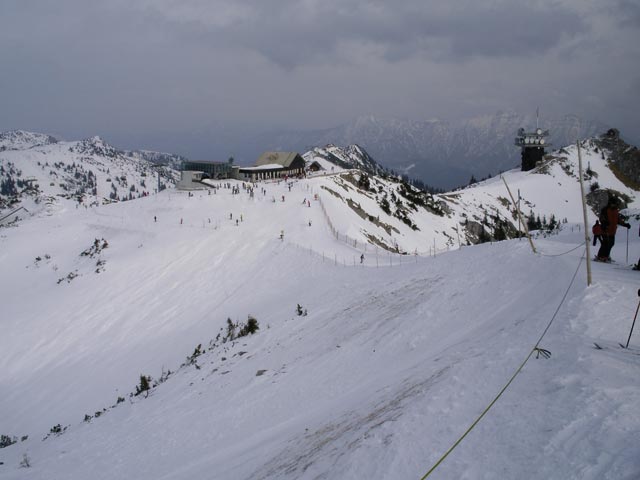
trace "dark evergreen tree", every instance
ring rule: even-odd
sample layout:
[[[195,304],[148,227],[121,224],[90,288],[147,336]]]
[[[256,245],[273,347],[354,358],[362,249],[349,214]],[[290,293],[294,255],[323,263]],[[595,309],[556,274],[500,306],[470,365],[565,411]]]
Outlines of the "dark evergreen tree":
[[[536,219],[534,213],[531,211],[528,217],[526,222],[527,224],[527,228],[529,231],[536,230]]]
[[[485,243],[491,241],[491,237],[490,236],[486,231],[486,230],[483,224],[478,238],[478,243]]]
[[[150,388],[150,383],[151,377],[146,376],[141,374],[140,379],[140,383],[136,387],[136,391],[135,395],[137,396],[144,392],[147,392]]]
[[[370,190],[370,181],[369,177],[366,173],[362,173],[358,182],[358,187],[364,190]]]
[[[380,206],[384,212],[390,215],[391,213],[389,201],[387,200],[386,195],[380,202]]]
[[[11,176],[9,176],[0,183],[0,194],[7,196],[12,196],[17,195],[18,192],[16,187],[16,183]]]

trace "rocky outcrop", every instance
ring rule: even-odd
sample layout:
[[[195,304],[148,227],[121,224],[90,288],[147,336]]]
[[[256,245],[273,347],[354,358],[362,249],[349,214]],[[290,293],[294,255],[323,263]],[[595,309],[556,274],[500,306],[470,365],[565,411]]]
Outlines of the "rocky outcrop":
[[[595,140],[596,145],[601,149],[603,154],[608,160],[609,165],[614,174],[627,186],[636,190],[640,190],[640,152],[637,147],[627,144],[620,136],[618,130],[612,128]]]

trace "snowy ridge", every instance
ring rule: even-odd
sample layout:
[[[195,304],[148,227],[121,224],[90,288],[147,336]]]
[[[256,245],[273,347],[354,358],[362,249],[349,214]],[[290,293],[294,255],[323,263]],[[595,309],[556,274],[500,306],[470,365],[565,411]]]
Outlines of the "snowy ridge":
[[[340,147],[330,144],[324,147],[317,147],[305,153],[303,156],[307,162],[311,162],[315,161],[322,162],[328,162],[333,172],[337,166],[341,169],[357,169],[371,175],[377,175],[386,173],[385,169],[378,164],[363,148],[358,145],[349,145],[345,147]]]
[[[129,200],[157,192],[159,174],[161,178],[160,188],[175,184],[178,173],[167,166],[158,168],[147,160],[128,156],[98,137],[73,142],[49,141],[49,136],[27,132],[9,132],[2,134],[6,149],[0,152],[0,212],[7,212],[23,206],[29,214],[49,213],[53,210],[92,205],[99,203]],[[19,216],[25,217],[24,210]]]
[[[54,144],[58,142],[56,138],[50,135],[19,130],[13,130],[15,131],[0,132],[0,151],[7,150],[23,150],[35,147]]]
[[[505,179],[534,213],[569,219],[557,235],[535,239],[538,250],[558,257],[533,255],[526,241],[513,240],[456,249],[475,238],[470,222],[477,222],[492,236],[499,219],[514,223],[502,181],[495,178],[449,194],[421,197],[432,204],[426,207],[396,179],[352,170],[294,181],[259,184],[252,198],[239,181],[240,195],[223,186],[188,194],[169,189],[151,197],[27,218],[15,228],[0,229],[1,300],[3,307],[0,366],[0,434],[16,437],[16,443],[0,450],[0,478],[17,479],[292,478],[419,478],[484,409],[527,354],[557,308],[581,259],[583,235],[572,220],[580,215],[574,150],[566,147],[534,172],[506,171]],[[593,349],[594,340],[611,346],[626,338],[637,303],[637,272],[624,268],[625,250],[620,242],[611,253],[619,265],[594,264],[594,286],[576,280],[542,345],[553,356],[531,361],[494,408],[436,472],[436,478],[517,478],[600,479],[635,478],[640,472],[640,450],[635,439],[640,428],[640,387],[636,381],[640,358],[632,352]],[[637,208],[636,192],[608,168],[609,153],[596,140],[584,142],[583,160],[595,174],[590,181],[625,195],[630,208]],[[368,237],[367,233],[410,253],[448,245],[451,251],[436,257],[394,254]],[[260,328],[252,334],[225,340],[231,324],[242,324],[255,317]],[[335,228],[363,242],[355,246],[334,236],[320,202]],[[640,256],[638,236],[630,235],[629,256],[633,262]],[[141,375],[152,377],[150,390],[135,396]],[[405,210],[415,230],[394,213]],[[389,215],[381,206],[384,197],[389,201]],[[637,232],[638,220],[632,217],[632,232]],[[26,454],[31,467],[20,468]]]

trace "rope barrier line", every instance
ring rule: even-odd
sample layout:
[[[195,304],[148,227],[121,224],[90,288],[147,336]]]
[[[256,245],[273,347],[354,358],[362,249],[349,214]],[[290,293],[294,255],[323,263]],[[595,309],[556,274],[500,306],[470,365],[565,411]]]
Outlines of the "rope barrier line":
[[[425,480],[448,456],[462,441],[473,429],[489,411],[511,384],[522,370],[535,351],[553,323],[560,309],[565,301],[570,290],[574,282],[581,265],[584,258],[585,254],[583,253],[571,280],[562,298],[551,319],[535,344],[529,353],[505,385],[496,396],[471,425],[462,435],[440,458],[427,472],[420,480]]]
[[[540,255],[546,257],[556,257],[565,255],[570,253],[578,249],[584,245],[584,244],[581,243],[572,249],[566,252],[559,254],[545,254],[541,252],[539,252]]]

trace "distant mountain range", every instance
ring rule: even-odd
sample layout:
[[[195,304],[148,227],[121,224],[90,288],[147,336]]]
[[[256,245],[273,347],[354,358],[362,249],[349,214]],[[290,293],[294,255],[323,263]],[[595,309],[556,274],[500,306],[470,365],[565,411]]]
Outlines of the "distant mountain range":
[[[359,145],[377,162],[385,168],[421,181],[430,186],[446,190],[467,184],[471,177],[484,178],[520,165],[520,149],[513,144],[518,128],[533,129],[536,125],[535,113],[525,115],[510,111],[452,122],[443,120],[416,121],[367,115],[359,117],[346,124],[327,129],[307,131],[280,131],[258,134],[243,133],[232,136],[211,132],[186,138],[179,135],[146,143],[170,149],[175,142],[175,150],[192,151],[205,160],[225,160],[232,154],[240,165],[251,165],[263,151],[297,151],[301,153],[331,145]],[[539,127],[550,130],[550,141],[553,147],[573,144],[579,138],[589,138],[603,133],[612,126],[597,121],[582,119],[574,114],[554,117],[544,116],[540,118]],[[59,140],[51,136],[20,131],[0,133],[0,150],[53,144]],[[131,151],[120,150],[123,155],[178,169],[185,156],[142,150]]]
[[[181,170],[181,166],[182,162],[188,160],[186,157],[176,154],[144,150],[124,150],[123,154],[129,157],[147,161],[156,165],[169,167],[177,171]]]
[[[533,129],[536,125],[535,114],[523,115],[513,112],[499,112],[494,115],[488,115],[457,122],[439,120],[416,121],[370,116],[361,116],[349,123],[331,129],[300,132],[284,132],[261,136],[253,143],[265,150],[294,150],[303,152],[327,144],[346,145],[357,144],[362,146],[374,159],[385,167],[420,180],[434,187],[450,188],[467,183],[472,175],[480,178],[512,168],[520,164],[520,151],[513,143],[518,128]],[[586,138],[605,132],[610,126],[599,122],[582,119],[574,115],[540,118],[539,127],[550,130],[550,140],[553,145],[560,146],[572,144],[579,138]]]

